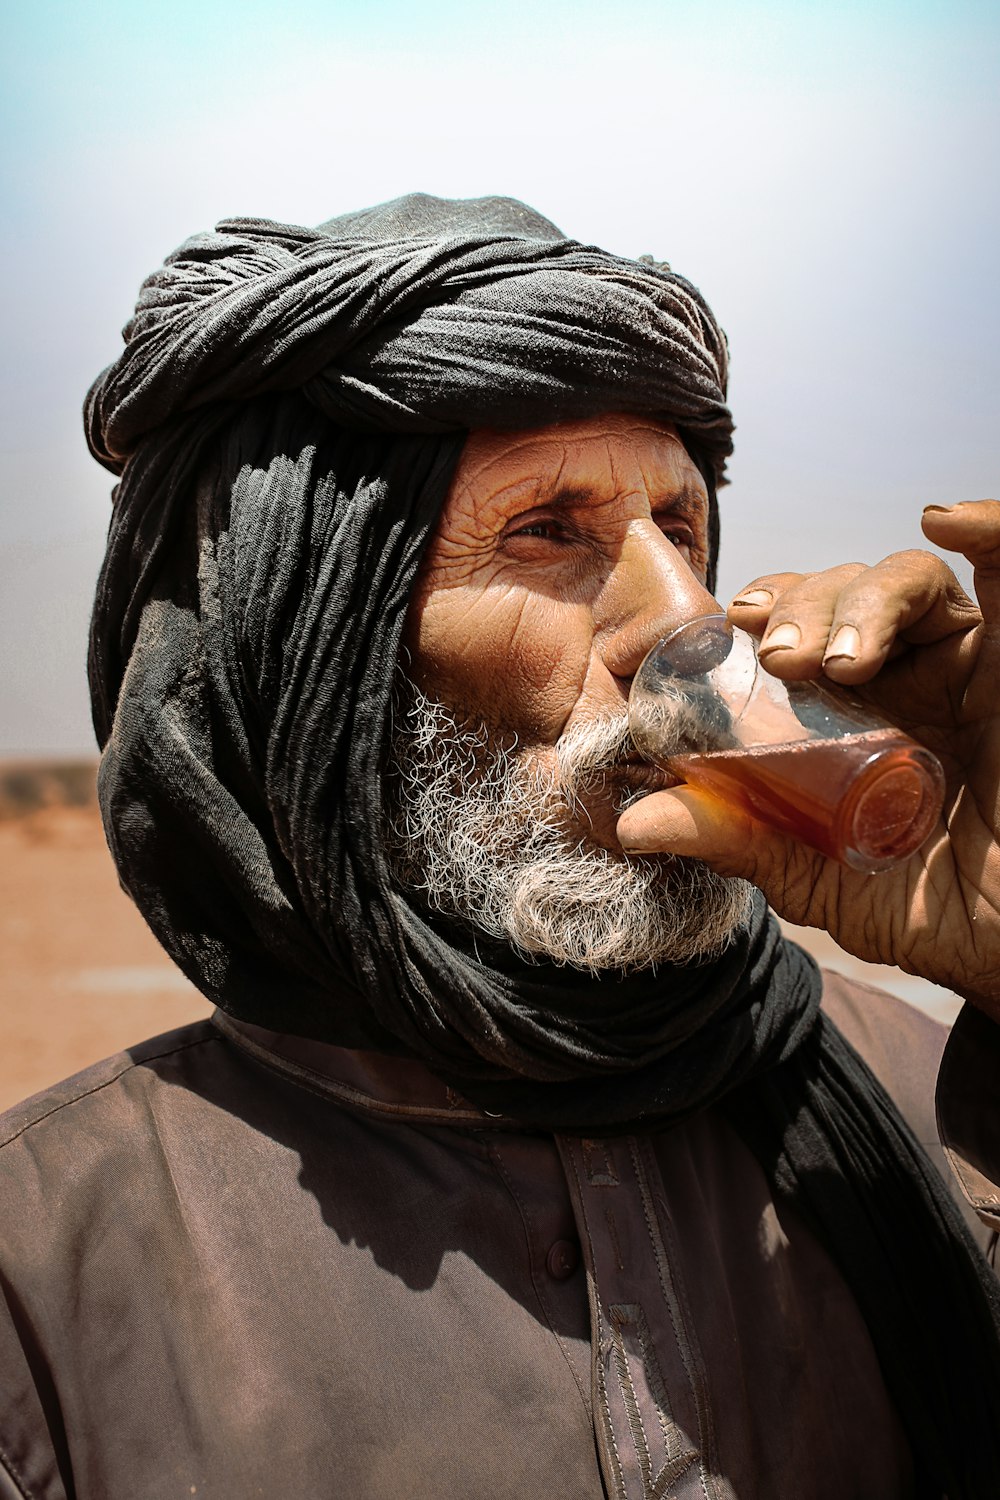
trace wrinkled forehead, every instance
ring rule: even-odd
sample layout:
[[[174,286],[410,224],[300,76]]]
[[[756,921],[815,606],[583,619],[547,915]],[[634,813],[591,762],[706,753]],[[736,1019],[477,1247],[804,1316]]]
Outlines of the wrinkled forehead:
[[[560,500],[595,504],[642,490],[658,498],[685,498],[695,505],[708,507],[708,493],[704,478],[672,424],[644,416],[615,413],[517,432],[499,432],[482,429],[471,431],[452,480],[438,529],[447,529],[458,513],[473,514],[485,521],[493,511]]]

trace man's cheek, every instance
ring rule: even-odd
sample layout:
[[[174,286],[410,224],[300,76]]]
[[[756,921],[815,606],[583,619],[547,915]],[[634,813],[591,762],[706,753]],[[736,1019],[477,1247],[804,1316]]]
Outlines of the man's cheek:
[[[559,736],[581,693],[587,674],[592,645],[592,627],[589,609],[566,604],[499,581],[482,593],[458,588],[428,599],[419,621],[414,644],[412,672],[421,689],[461,714],[481,717],[492,727],[530,742],[552,743]]]
[[[592,642],[588,611],[550,607],[550,601],[532,600],[533,607],[522,611],[514,628],[509,631],[490,664],[496,702],[505,705],[507,723],[525,739],[538,743],[553,744],[562,732],[579,699],[587,678]]]
[[[502,650],[451,660],[420,683],[427,694],[436,697],[463,718],[482,719],[495,733],[516,734],[521,744],[554,744],[572,713],[586,676],[587,656],[567,650],[533,645],[526,647],[515,641]]]
[[[523,650],[513,650],[507,662],[504,688],[511,705],[510,719],[518,719],[520,732],[536,743],[553,744],[563,732],[577,704],[587,675],[588,657],[586,651],[569,642],[545,642]]]

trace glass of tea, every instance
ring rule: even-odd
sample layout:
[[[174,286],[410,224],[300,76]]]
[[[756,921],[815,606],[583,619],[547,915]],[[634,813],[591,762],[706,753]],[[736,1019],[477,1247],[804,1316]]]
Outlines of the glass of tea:
[[[628,709],[630,732],[639,753],[690,784],[749,811],[755,817],[856,870],[873,873],[891,868],[914,853],[927,838],[941,811],[945,779],[937,757],[852,697],[815,682],[783,682],[759,666],[754,638],[735,627],[720,613],[693,619],[661,641],[647,655],[633,680]]]

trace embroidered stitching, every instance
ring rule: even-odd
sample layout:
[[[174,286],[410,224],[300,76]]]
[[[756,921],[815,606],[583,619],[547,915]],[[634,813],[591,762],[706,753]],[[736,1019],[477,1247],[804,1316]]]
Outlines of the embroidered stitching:
[[[652,1464],[628,1362],[628,1357],[621,1329],[634,1321],[634,1315],[639,1312],[637,1305],[611,1305],[608,1310],[615,1363],[625,1407],[627,1422],[639,1460],[641,1479],[646,1495],[650,1493]]]
[[[15,1464],[13,1460],[4,1448],[0,1448],[0,1465],[24,1500],[31,1500],[36,1493],[33,1489],[29,1489],[19,1466]]]
[[[703,1457],[698,1467],[705,1500],[719,1500],[715,1484],[710,1481],[706,1464],[716,1467],[714,1426],[699,1357],[687,1331],[690,1321],[690,1313],[683,1301],[683,1291],[675,1284],[670,1272],[666,1249],[659,1231],[648,1178],[642,1163],[638,1139],[629,1136],[628,1142],[641,1199],[647,1232],[654,1253],[661,1290],[693,1396],[699,1425],[698,1441]]]
[[[618,1272],[624,1272],[626,1268],[623,1257],[616,1222],[611,1207],[605,1207],[605,1219],[615,1255]]]
[[[592,1185],[601,1186],[619,1186],[619,1179],[615,1171],[605,1144],[594,1139],[580,1138],[587,1178]]]
[[[616,1364],[630,1428],[639,1458],[642,1481],[648,1500],[661,1500],[669,1488],[697,1461],[699,1454],[673,1419],[665,1386],[645,1314],[640,1304],[613,1304],[609,1309],[609,1318],[612,1325]],[[657,1473],[653,1474],[653,1463],[634,1386],[623,1331],[626,1327],[632,1330],[641,1352],[642,1363],[663,1437],[665,1461]]]
[[[595,1362],[597,1407],[600,1412],[604,1432],[610,1446],[606,1451],[611,1473],[611,1479],[617,1493],[617,1500],[627,1500],[622,1466],[615,1435],[606,1382],[606,1362],[610,1355],[610,1342],[606,1339],[603,1316],[594,1283],[594,1273],[590,1268],[597,1266],[573,1142],[570,1138],[563,1138],[565,1153],[572,1171],[588,1253],[588,1279],[594,1323],[593,1336],[596,1351]]]
[[[613,1344],[605,1339],[602,1332],[598,1348],[597,1374],[598,1392],[605,1425],[605,1430],[610,1442],[610,1457],[612,1464],[614,1481],[620,1500],[627,1500],[626,1488],[620,1453],[618,1449],[607,1389],[607,1367],[613,1351]],[[603,1318],[598,1311],[598,1327],[603,1330]]]

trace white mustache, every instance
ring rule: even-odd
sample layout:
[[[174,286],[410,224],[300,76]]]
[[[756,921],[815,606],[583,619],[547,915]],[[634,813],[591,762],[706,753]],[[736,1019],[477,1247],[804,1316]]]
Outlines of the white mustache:
[[[635,753],[626,715],[603,718],[583,722],[566,731],[556,742],[555,751],[560,780],[569,793],[578,788],[586,780],[610,773],[625,763],[626,758]]]
[[[590,972],[635,972],[666,962],[683,962],[721,951],[747,918],[751,887],[716,875],[696,861],[629,861],[583,838],[588,812],[566,822],[583,784],[596,784],[636,758],[624,712],[577,724],[558,738],[555,757],[492,742],[485,728],[463,727],[448,710],[410,686],[405,722],[398,722],[393,749],[398,799],[389,833],[389,857],[400,884],[418,895],[425,906],[511,944],[517,951]]]

